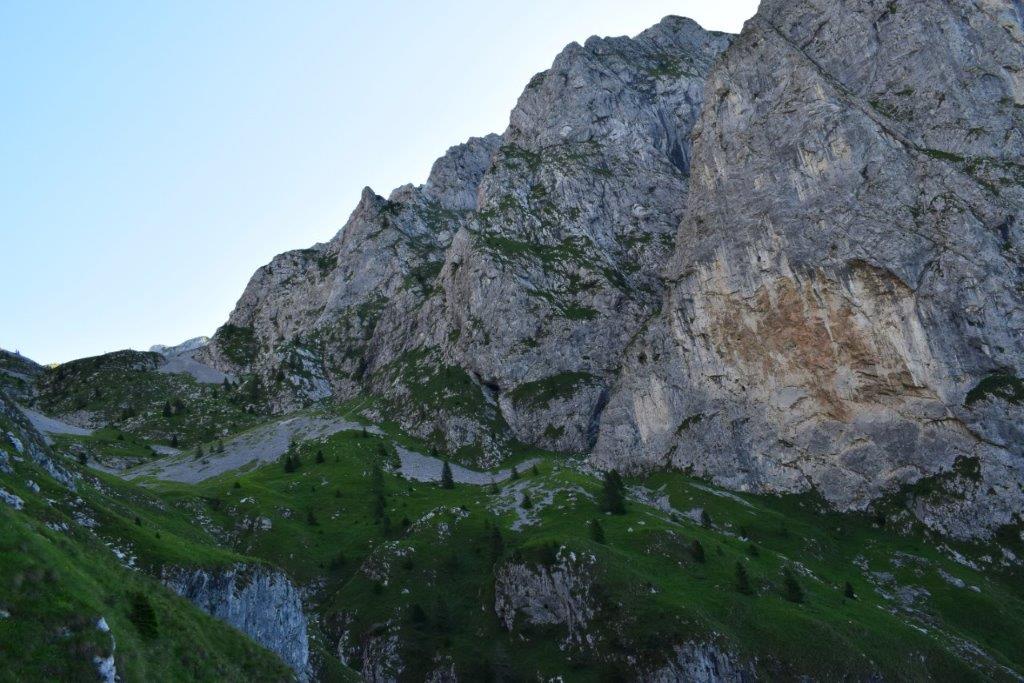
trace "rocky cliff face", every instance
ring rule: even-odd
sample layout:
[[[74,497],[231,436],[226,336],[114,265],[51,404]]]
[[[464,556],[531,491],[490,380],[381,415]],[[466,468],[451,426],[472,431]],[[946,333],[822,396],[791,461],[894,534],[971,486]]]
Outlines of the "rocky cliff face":
[[[669,18],[636,38],[594,39],[567,47],[549,71],[536,75],[522,95],[504,135],[470,140],[438,160],[425,186],[398,188],[387,201],[367,190],[349,222],[330,243],[280,256],[257,273],[206,355],[225,370],[260,372],[281,407],[331,394],[342,399],[367,388],[402,405],[402,425],[423,436],[434,435],[451,451],[471,444],[497,456],[508,437],[555,448],[582,451],[594,440],[597,419],[622,351],[661,296],[660,271],[684,208],[690,163],[690,131],[702,105],[705,75],[730,38],[706,32],[689,20]]]
[[[1017,0],[845,0],[834,2],[766,0],[738,38],[705,32],[687,19],[669,18],[635,38],[596,39],[570,46],[527,86],[503,135],[471,140],[439,160],[425,186],[398,188],[387,201],[367,190],[347,226],[329,243],[280,256],[254,276],[230,319],[203,353],[222,370],[258,373],[276,407],[370,391],[409,430],[464,458],[496,461],[510,439],[564,451],[591,451],[596,465],[626,469],[681,467],[737,489],[774,492],[818,491],[837,509],[863,509],[881,496],[928,477],[942,484],[914,502],[915,513],[934,529],[959,537],[985,536],[1024,511],[1021,407],[1024,163],[1024,14]]]
[[[297,590],[282,572],[257,566],[237,565],[220,570],[206,569],[164,569],[162,579],[165,585],[209,614],[231,625],[276,654],[298,674],[300,680],[308,680],[312,672],[309,659],[308,621],[303,611],[301,599]]]
[[[1024,508],[1024,467],[1018,429],[1022,350],[1022,210],[1024,206],[1024,36],[1018,4],[1004,1],[790,2],[767,0],[709,77],[706,105],[695,131],[689,208],[680,228],[662,313],[626,355],[623,373],[604,418],[594,460],[606,466],[681,466],[738,489],[793,492],[815,488],[840,509],[860,509],[884,492],[970,461],[979,463],[972,478],[957,476],[956,494],[929,505],[923,519],[955,536],[971,536],[1010,522]]]

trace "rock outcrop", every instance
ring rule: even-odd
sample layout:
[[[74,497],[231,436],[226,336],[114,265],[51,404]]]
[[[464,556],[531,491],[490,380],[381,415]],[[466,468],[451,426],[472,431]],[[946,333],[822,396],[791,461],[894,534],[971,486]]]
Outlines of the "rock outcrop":
[[[755,667],[741,663],[739,658],[713,643],[701,642],[692,642],[675,648],[672,657],[669,662],[655,671],[640,674],[637,679],[648,683],[673,683],[679,681],[685,681],[689,683],[744,683],[758,679]]]
[[[518,622],[533,625],[557,625],[565,628],[565,645],[584,646],[591,644],[588,640],[588,627],[597,610],[591,589],[594,557],[579,557],[562,547],[551,565],[535,565],[511,560],[496,571],[494,609],[499,621],[506,630],[513,631]]]
[[[259,566],[236,565],[230,567],[215,569],[196,568],[186,569],[165,568],[160,579],[172,590],[209,614],[227,623],[278,655],[284,663],[293,669],[301,680],[308,680],[312,673],[310,664],[308,622],[298,590],[282,572]]]
[[[985,535],[1024,511],[1024,453],[1017,432],[1020,422],[1024,265],[1024,40],[1019,3],[996,0],[830,2],[766,0],[709,77],[706,105],[695,130],[689,208],[679,230],[662,311],[624,358],[624,369],[603,418],[593,461],[606,467],[683,467],[728,486],[745,490],[793,492],[814,488],[839,509],[859,509],[901,485],[953,470],[960,461],[978,461],[977,480],[959,482],[957,495],[933,503],[922,518],[939,530],[961,537]]]

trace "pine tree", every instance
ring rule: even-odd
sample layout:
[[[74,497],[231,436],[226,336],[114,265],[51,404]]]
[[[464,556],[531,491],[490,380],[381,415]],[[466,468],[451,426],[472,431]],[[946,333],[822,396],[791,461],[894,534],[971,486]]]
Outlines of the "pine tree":
[[[230,384],[228,378],[225,376],[222,383],[222,388],[225,394],[228,392],[230,388]]]
[[[712,522],[711,518],[709,514],[706,510],[702,509],[701,511],[700,520],[702,527],[706,528],[710,528],[712,526]]]
[[[802,603],[804,600],[804,593],[795,576],[789,568],[784,570],[784,594],[787,600],[796,603]]]
[[[515,465],[512,465],[510,474],[510,478],[511,480],[515,480],[519,479],[519,473]]]
[[[495,525],[491,530],[490,541],[490,553],[492,562],[497,560],[502,554],[504,550],[504,542],[499,528]]]
[[[736,588],[740,593],[750,595],[752,592],[748,573],[742,562],[736,562]]]
[[[307,514],[307,524],[311,526],[317,526],[318,524],[314,512],[310,509]]]
[[[620,476],[616,470],[605,471],[600,508],[604,511],[614,514],[625,514],[624,489],[624,484]]]
[[[589,526],[591,539],[597,543],[602,544],[606,543],[605,531],[597,519],[591,519]]]
[[[856,594],[852,585],[849,581],[845,581],[844,592],[845,597],[852,600],[857,598]]]
[[[155,611],[148,597],[143,593],[132,593],[129,600],[131,607],[129,614],[129,619],[133,624],[140,635],[147,640],[153,640],[158,636],[159,632],[157,619]]]
[[[410,621],[414,624],[421,625],[427,622],[427,614],[418,603],[413,603],[410,609]]]
[[[286,473],[293,473],[295,470],[295,465],[293,460],[291,454],[287,454],[284,465],[284,469]]]
[[[748,554],[752,557],[759,557],[759,549],[754,543],[750,543],[748,547]]]
[[[699,563],[704,563],[706,560],[705,552],[702,545],[699,540],[695,539],[691,544],[690,551],[692,558]]]
[[[523,492],[523,498],[519,506],[524,509],[530,509],[534,506],[532,500],[527,492]]]
[[[225,448],[222,440],[218,440],[216,447],[216,452],[219,453],[224,453]]]
[[[195,455],[196,459],[202,458],[204,456],[204,452],[202,446],[200,445],[196,447]]]
[[[171,441],[171,447],[176,448],[178,448],[179,444],[178,436],[176,434],[172,434]]]
[[[322,450],[317,449],[315,461],[317,464],[321,464],[325,462],[325,459]]]
[[[537,477],[540,473],[539,469],[536,464],[534,464],[531,469],[532,476],[533,475]]]
[[[369,435],[367,430],[365,426],[361,428],[361,437],[364,438],[368,438]]]
[[[163,408],[163,417],[170,417],[172,414],[171,405],[169,401],[165,401]]]
[[[443,464],[441,475],[441,487],[445,489],[454,489],[454,483],[451,469],[447,460],[445,460]]]

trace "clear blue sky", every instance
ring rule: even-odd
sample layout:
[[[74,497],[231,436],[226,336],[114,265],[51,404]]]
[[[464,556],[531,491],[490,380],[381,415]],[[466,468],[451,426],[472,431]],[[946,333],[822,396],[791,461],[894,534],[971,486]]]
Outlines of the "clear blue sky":
[[[383,194],[406,182],[422,183],[434,158],[466,137],[505,130],[510,110],[531,75],[548,67],[563,45],[595,35],[634,35],[669,13],[693,17],[707,28],[736,32],[756,8],[757,0],[519,0],[511,13],[505,4],[464,0],[349,2],[189,2],[102,2],[7,0],[0,2],[0,155],[0,346],[48,363],[125,348],[144,348],[213,332],[226,318],[253,271],[279,252],[327,240],[343,225],[366,184]]]

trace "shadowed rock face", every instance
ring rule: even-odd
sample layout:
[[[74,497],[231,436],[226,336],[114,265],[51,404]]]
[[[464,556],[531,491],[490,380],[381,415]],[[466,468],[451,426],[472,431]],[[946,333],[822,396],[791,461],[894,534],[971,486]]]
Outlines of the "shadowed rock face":
[[[297,589],[283,573],[265,568],[238,565],[219,570],[199,569],[190,570],[169,568],[164,570],[163,582],[172,590],[209,614],[231,625],[276,654],[304,681],[309,679],[311,672],[309,660],[308,624]]]
[[[814,487],[839,508],[856,509],[903,483],[951,470],[958,461],[979,460],[975,479],[958,478],[954,493],[922,515],[930,525],[957,536],[984,534],[1021,512],[1024,469],[1020,444],[994,425],[1019,422],[1014,403],[991,397],[967,405],[967,393],[992,374],[1019,374],[1022,355],[1021,237],[1024,167],[1024,35],[1017,10],[1010,2],[851,2],[766,2],[709,77],[706,105],[695,131],[689,209],[680,227],[662,313],[627,354],[619,384],[604,415],[594,460],[606,466],[646,467],[665,464],[689,468],[733,487],[766,491],[800,491]]]

